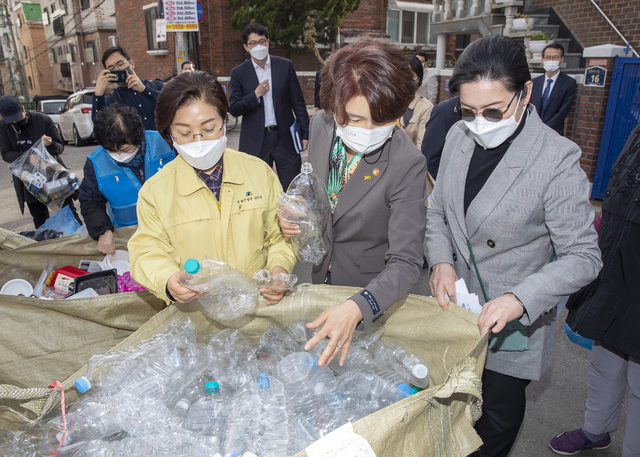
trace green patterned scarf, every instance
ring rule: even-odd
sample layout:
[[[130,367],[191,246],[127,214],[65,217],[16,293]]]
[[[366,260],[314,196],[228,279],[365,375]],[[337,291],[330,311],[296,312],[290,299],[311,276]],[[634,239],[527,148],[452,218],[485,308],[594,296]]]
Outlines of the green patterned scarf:
[[[360,161],[363,156],[362,154],[355,154],[348,162],[344,144],[341,138],[337,137],[334,143],[330,159],[327,190],[332,212],[334,212],[340,195],[347,182],[355,170]]]

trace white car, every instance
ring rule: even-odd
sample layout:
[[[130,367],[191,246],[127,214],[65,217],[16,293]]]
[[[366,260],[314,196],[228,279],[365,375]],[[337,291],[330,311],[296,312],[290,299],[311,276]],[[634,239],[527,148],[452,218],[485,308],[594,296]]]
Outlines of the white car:
[[[71,143],[72,142],[77,146],[82,146],[89,140],[93,140],[93,123],[91,117],[94,88],[86,88],[75,93],[69,96],[60,115],[59,126],[63,141]]]
[[[51,118],[59,131],[59,122],[60,114],[62,111],[66,102],[64,99],[52,99],[50,100],[41,100],[37,102],[36,107],[36,111],[46,114]]]

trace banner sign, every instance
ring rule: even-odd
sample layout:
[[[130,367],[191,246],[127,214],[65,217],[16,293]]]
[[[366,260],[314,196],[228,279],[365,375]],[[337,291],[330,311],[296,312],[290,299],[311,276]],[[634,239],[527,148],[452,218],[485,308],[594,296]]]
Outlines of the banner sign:
[[[197,0],[164,0],[164,14],[166,22],[166,32],[189,32],[198,31],[198,19]]]

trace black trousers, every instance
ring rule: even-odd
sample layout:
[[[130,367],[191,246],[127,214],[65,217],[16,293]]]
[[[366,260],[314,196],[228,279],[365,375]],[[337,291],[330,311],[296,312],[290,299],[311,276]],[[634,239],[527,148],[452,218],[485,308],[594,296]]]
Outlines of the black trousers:
[[[34,224],[36,229],[43,225],[49,217],[49,208],[44,204],[38,201],[36,202],[27,202],[28,209],[33,219]],[[62,206],[69,206],[74,216],[78,222],[82,225],[83,223],[77,212],[77,210],[74,204],[72,196],[65,199]]]
[[[262,146],[258,157],[263,160],[272,168],[275,160],[277,175],[285,192],[292,180],[300,173],[301,163],[301,158],[292,148],[292,140],[290,134],[283,138],[277,130],[269,131],[265,130]]]
[[[483,399],[482,416],[475,425],[476,431],[484,443],[477,451],[469,456],[473,457],[507,457],[514,443],[523,420],[526,406],[526,388],[531,381],[517,378],[485,369],[482,376],[483,386]]]

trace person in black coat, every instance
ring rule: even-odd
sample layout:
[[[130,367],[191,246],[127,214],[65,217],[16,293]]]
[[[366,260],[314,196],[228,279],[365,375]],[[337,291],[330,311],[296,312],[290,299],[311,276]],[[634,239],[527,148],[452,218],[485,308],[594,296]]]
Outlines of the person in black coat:
[[[5,162],[11,163],[18,159],[35,144],[41,137],[47,150],[59,164],[65,166],[59,155],[64,151],[64,144],[53,122],[49,116],[35,111],[26,111],[15,96],[5,96],[0,99],[0,114],[4,122],[0,122],[0,154]],[[49,208],[32,195],[20,179],[14,177],[13,182],[21,212],[24,214],[24,204],[26,203],[33,220],[36,229],[43,225],[49,217]],[[78,222],[82,225],[71,196],[63,201],[63,206],[69,206]]]
[[[602,253],[603,267],[597,278],[590,284],[571,296],[567,304],[569,312],[567,322],[572,330],[580,335],[594,340],[587,382],[587,395],[584,428],[562,433],[551,440],[550,446],[554,452],[568,455],[587,449],[603,449],[611,443],[609,432],[617,428],[625,392],[629,388],[626,423],[622,453],[623,457],[637,455],[640,451],[640,435],[636,432],[640,421],[640,329],[640,269],[640,124],[632,132],[625,146],[613,165],[608,186],[602,204],[602,218],[598,231],[598,241]]]
[[[421,151],[427,160],[428,173],[436,181],[441,157],[445,142],[446,136],[450,128],[456,123],[460,121],[460,117],[456,114],[455,109],[459,101],[459,97],[455,97],[435,105],[431,112],[430,117],[426,125],[424,137],[421,147]]]
[[[562,136],[564,132],[564,121],[570,111],[577,85],[576,80],[559,71],[559,67],[564,61],[564,49],[561,45],[552,43],[546,46],[542,54],[546,73],[533,79],[533,88],[531,100],[543,122]],[[549,87],[546,99],[545,94],[548,85]]]
[[[252,23],[243,30],[244,49],[252,55],[250,59],[232,69],[230,81],[231,92],[229,112],[236,117],[243,116],[239,145],[240,151],[259,157],[271,166],[275,160],[278,176],[285,191],[293,179],[300,172],[301,160],[295,148],[291,128],[296,118],[300,129],[300,141],[303,151],[307,147],[309,133],[309,118],[302,90],[292,63],[289,59],[269,55],[268,50],[269,42],[267,29],[256,23]]]

